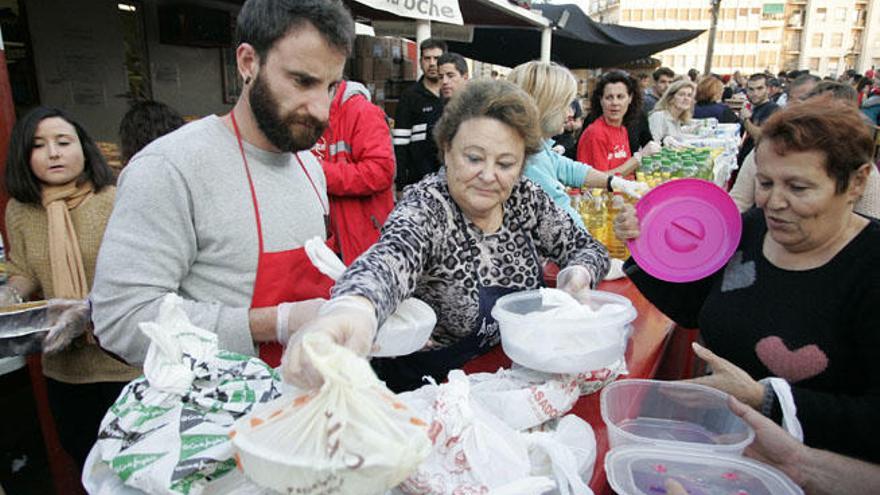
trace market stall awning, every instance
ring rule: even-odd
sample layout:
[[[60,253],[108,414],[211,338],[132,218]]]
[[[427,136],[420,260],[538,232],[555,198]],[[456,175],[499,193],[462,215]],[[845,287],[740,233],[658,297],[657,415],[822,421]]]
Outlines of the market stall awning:
[[[689,41],[700,35],[705,30],[654,30],[599,23],[592,20],[576,5],[552,5],[542,4],[532,6],[553,24],[552,59],[571,68],[588,68],[611,67],[642,58]],[[480,26],[475,29],[472,43],[450,42],[450,50],[477,60],[511,67],[527,61],[540,58],[541,30],[527,27],[510,27]]]

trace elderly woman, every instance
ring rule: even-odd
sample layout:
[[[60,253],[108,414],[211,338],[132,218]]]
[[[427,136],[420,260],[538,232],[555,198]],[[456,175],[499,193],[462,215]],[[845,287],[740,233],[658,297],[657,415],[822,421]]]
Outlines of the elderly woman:
[[[720,123],[738,123],[739,121],[735,113],[726,105],[721,102],[723,93],[724,86],[720,79],[710,75],[703,78],[698,84],[696,88],[696,105],[693,112],[693,118],[698,119],[714,118]]]
[[[737,250],[725,268],[704,279],[683,285],[657,281],[628,261],[627,271],[642,293],[664,312],[685,327],[699,327],[704,341],[716,354],[695,345],[696,354],[707,361],[715,373],[697,380],[725,391],[776,420],[782,415],[779,401],[793,402],[807,445],[878,462],[880,458],[880,443],[864,440],[880,438],[880,424],[875,420],[880,403],[880,369],[875,362],[880,346],[880,222],[855,214],[852,206],[863,191],[871,166],[873,141],[855,106],[831,100],[814,100],[778,111],[765,123],[757,151],[757,208],[743,214],[743,232]],[[640,228],[633,208],[627,208],[613,227],[621,239],[637,238]],[[765,377],[777,377],[785,380],[774,380],[757,382]]]
[[[592,164],[598,169],[613,175],[631,176],[638,166],[641,154],[648,155],[656,152],[660,148],[654,143],[647,143],[640,153],[632,153],[630,136],[627,126],[637,126],[637,119],[642,118],[641,109],[641,101],[642,95],[635,80],[623,71],[610,71],[601,76],[591,96],[591,123],[582,135],[578,144],[577,160]]]
[[[552,199],[572,217],[577,225],[583,227],[583,220],[571,205],[565,187],[605,188],[609,191],[619,191],[632,196],[639,196],[643,190],[642,185],[600,171],[593,167],[591,162],[576,161],[560,155],[552,150],[553,144],[551,137],[558,134],[563,130],[566,117],[571,113],[570,102],[575,98],[577,85],[574,76],[566,68],[554,63],[533,61],[517,66],[508,74],[507,80],[519,86],[533,98],[538,108],[541,132],[543,139],[540,149],[526,160],[525,175],[540,186]]]
[[[444,380],[448,371],[460,367],[499,342],[498,326],[489,313],[498,297],[512,292],[541,287],[543,278],[540,257],[547,257],[561,266],[558,286],[576,295],[602,279],[609,268],[607,251],[531,181],[522,177],[526,157],[542,149],[542,136],[534,103],[524,91],[506,81],[475,81],[451,99],[435,129],[435,139],[444,157],[445,169],[406,189],[404,196],[389,216],[378,242],[354,262],[337,282],[330,301],[321,309],[321,316],[300,333],[323,332],[363,356],[369,352],[377,329],[405,298],[415,296],[430,305],[437,314],[437,324],[427,346],[417,353],[392,359],[373,359],[374,369],[393,391],[403,391],[419,387],[425,375]],[[301,386],[312,387],[320,383],[297,338],[288,348],[284,366],[285,378]]]
[[[654,140],[665,145],[675,141],[684,134],[683,127],[690,123],[693,113],[693,108],[696,85],[689,80],[684,79],[673,82],[655,106],[648,118],[650,130]]]

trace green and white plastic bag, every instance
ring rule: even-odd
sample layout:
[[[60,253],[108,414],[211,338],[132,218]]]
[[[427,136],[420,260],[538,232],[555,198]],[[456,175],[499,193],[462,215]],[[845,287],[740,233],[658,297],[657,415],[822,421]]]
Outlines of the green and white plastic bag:
[[[217,335],[191,324],[182,307],[182,299],[175,295],[169,295],[162,301],[157,322],[139,324],[140,328],[152,341],[145,360],[144,375],[128,384],[103,419],[95,448],[103,460],[125,484],[151,494],[200,495],[208,483],[225,475],[235,468],[232,446],[228,435],[235,421],[250,411],[255,404],[267,402],[280,396],[280,379],[275,371],[259,359],[217,349]]]

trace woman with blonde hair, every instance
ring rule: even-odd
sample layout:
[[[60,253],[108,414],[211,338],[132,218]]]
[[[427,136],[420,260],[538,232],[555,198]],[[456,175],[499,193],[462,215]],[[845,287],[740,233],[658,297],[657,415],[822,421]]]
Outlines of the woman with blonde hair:
[[[696,90],[696,104],[693,113],[693,118],[698,119],[715,118],[720,123],[737,123],[738,119],[735,113],[726,105],[721,103],[724,87],[722,81],[716,77],[711,75],[703,78],[698,84]]]
[[[668,138],[679,139],[683,134],[682,127],[690,123],[693,115],[693,106],[695,90],[695,84],[686,79],[673,82],[655,106],[653,111],[649,116],[649,127],[654,140],[663,144],[668,144]]]
[[[553,142],[551,137],[562,132],[565,120],[571,111],[570,104],[576,97],[577,82],[569,70],[559,64],[536,61],[532,61],[517,66],[507,75],[507,80],[520,87],[532,97],[538,109],[540,126],[543,137],[540,150],[527,159],[524,175],[539,185],[554,201],[574,219],[577,225],[583,227],[583,221],[579,214],[572,208],[565,187],[605,188],[610,191],[619,191],[632,196],[639,196],[645,187],[641,184],[630,181],[596,170],[593,166],[566,158],[552,150]]]

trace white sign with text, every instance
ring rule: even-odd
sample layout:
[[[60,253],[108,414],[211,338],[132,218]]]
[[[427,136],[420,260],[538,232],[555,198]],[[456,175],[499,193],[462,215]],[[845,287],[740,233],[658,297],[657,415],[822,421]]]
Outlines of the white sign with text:
[[[463,25],[463,17],[457,0],[356,0],[360,3],[375,9],[392,13],[403,17],[427,20],[459,25]]]

